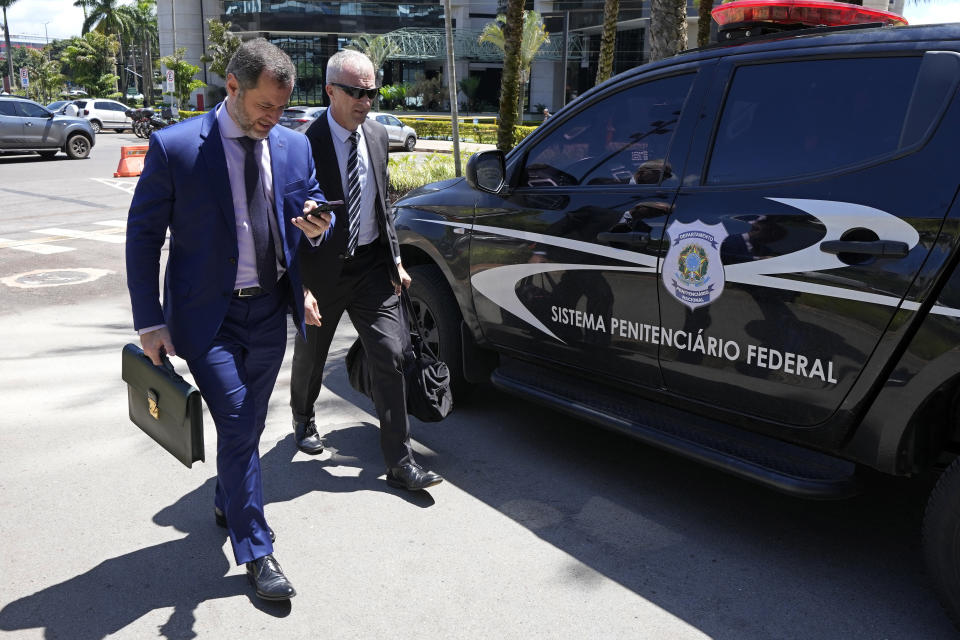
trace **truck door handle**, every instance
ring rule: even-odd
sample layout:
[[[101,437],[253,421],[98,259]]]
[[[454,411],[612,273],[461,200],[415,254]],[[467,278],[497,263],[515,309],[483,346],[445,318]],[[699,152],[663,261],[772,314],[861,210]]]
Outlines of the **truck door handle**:
[[[597,236],[597,241],[605,243],[618,243],[630,245],[647,245],[650,241],[650,234],[647,232],[638,232],[633,231],[629,232],[600,232]]]
[[[877,240],[873,241],[855,241],[831,240],[821,242],[820,250],[830,254],[850,253],[884,257],[903,257],[909,254],[909,247],[905,242]]]

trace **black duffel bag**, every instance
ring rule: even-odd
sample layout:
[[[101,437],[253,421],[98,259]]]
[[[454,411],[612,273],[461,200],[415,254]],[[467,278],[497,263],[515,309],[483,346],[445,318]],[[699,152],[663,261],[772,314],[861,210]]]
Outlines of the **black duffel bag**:
[[[402,290],[401,317],[405,318],[410,328],[404,348],[404,375],[407,399],[407,413],[424,422],[435,422],[444,419],[451,411],[453,407],[449,370],[446,364],[438,360],[423,340],[421,328],[412,307],[412,303],[406,290]],[[349,382],[354,389],[372,398],[373,383],[361,340],[357,338],[348,351],[346,361]]]

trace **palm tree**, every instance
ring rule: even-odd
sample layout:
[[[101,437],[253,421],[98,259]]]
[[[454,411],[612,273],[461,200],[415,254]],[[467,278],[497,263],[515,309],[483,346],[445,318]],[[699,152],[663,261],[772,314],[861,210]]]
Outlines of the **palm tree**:
[[[81,34],[85,34],[92,29],[105,34],[112,34],[116,36],[119,42],[119,82],[125,89],[127,85],[126,80],[125,61],[124,36],[129,30],[128,23],[129,19],[125,12],[121,10],[120,0],[94,0],[90,6],[90,10],[82,26]]]
[[[127,40],[132,43],[138,43],[141,62],[141,72],[145,105],[153,105],[153,71],[152,58],[153,46],[158,40],[157,18],[155,12],[155,0],[138,0],[137,4],[121,6],[117,9],[123,14],[123,21],[127,27]],[[137,62],[134,58],[134,68]]]
[[[2,7],[5,39],[5,51],[7,63],[7,68],[9,79],[11,93],[14,87],[13,62],[12,50],[9,26],[7,19],[6,9],[11,6],[18,0],[0,0],[0,7]]]
[[[599,84],[610,78],[612,74],[616,35],[616,28],[619,10],[619,0],[605,0],[603,29],[597,75],[595,84]]]
[[[372,36],[368,34],[360,34],[349,43],[348,47],[364,53],[371,60],[378,77],[378,84],[382,84],[383,66],[388,59],[400,51],[400,47],[393,41],[382,35]]]
[[[714,4],[713,0],[698,0],[698,22],[697,47],[704,47],[710,43],[710,33],[712,21],[712,11]]]
[[[519,19],[511,19],[510,14],[511,4],[508,3],[508,15],[498,15],[495,21],[487,24],[478,40],[481,43],[487,42],[504,51],[504,67],[500,114],[500,126],[498,130],[498,146],[501,146],[501,131],[505,128],[504,121],[505,103],[517,110],[518,118],[522,111],[522,102],[523,96],[519,90],[521,86],[525,87],[529,80],[533,60],[541,47],[550,37],[545,29],[540,14],[534,11],[521,12]],[[508,51],[508,40],[512,31],[511,26],[522,24],[517,45],[517,70],[508,70],[511,60]],[[506,150],[513,147],[513,120],[509,128],[510,143]],[[510,91],[514,97],[508,103],[502,97]],[[511,80],[510,74],[515,74]]]
[[[687,36],[686,15],[686,0],[651,0],[651,19],[649,32],[651,36],[651,48],[650,61],[656,61],[676,54],[686,49]]]
[[[88,7],[93,5],[93,0],[74,0],[73,6],[82,8],[84,15],[85,22],[87,18],[87,11]]]

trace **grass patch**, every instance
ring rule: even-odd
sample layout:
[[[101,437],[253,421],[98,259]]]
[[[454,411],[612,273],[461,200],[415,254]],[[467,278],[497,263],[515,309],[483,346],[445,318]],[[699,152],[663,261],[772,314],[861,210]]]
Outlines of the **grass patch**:
[[[431,153],[429,154],[408,154],[401,157],[391,156],[388,162],[388,167],[390,175],[389,186],[390,197],[391,201],[395,201],[413,189],[431,183],[456,177],[453,154]],[[472,154],[468,152],[461,152],[461,171],[465,168],[467,160]]]

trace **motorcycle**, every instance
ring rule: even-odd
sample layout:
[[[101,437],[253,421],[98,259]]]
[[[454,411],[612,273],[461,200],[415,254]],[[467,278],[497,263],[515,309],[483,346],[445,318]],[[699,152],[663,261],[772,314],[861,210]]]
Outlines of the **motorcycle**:
[[[132,128],[135,134],[140,138],[147,139],[154,130],[158,130],[175,123],[177,121],[169,107],[163,107],[159,117],[152,108],[146,108],[128,109],[125,113],[133,122]]]

